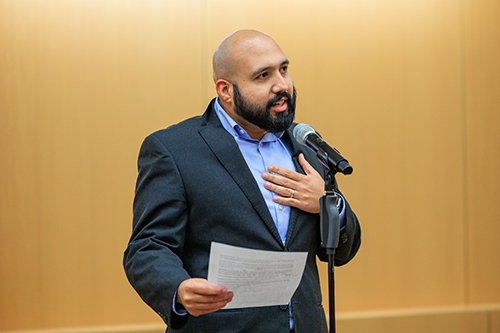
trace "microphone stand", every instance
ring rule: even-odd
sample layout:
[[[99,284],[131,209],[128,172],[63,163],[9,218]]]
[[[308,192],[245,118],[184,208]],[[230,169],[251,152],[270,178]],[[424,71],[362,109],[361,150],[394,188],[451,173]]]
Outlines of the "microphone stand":
[[[327,175],[325,181],[325,190],[326,194],[320,198],[320,209],[321,247],[326,248],[326,252],[328,257],[328,275],[329,297],[329,312],[330,332],[334,333],[336,332],[335,321],[335,308],[334,275],[334,261],[335,251],[338,245],[340,226],[340,219],[337,205],[338,197],[334,191],[334,178],[336,171],[330,170]]]
[[[320,146],[316,154],[321,163],[329,170],[325,178],[325,195],[320,198],[320,220],[321,246],[326,249],[326,253],[328,257],[328,275],[329,297],[329,313],[330,333],[336,333],[335,318],[335,300],[334,281],[335,251],[338,246],[340,230],[340,219],[339,212],[337,207],[338,197],[335,192],[335,173],[340,172],[347,175],[352,173],[353,169],[348,163],[347,160],[343,159],[336,149],[331,151]],[[329,152],[334,155],[337,154],[341,159],[334,163],[330,163]]]

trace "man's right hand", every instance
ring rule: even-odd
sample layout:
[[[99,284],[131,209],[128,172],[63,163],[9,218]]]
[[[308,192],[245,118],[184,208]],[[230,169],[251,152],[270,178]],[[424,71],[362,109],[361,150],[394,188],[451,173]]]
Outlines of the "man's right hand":
[[[233,293],[229,291],[223,286],[219,286],[209,285],[207,279],[196,278],[192,278],[183,281],[178,288],[176,302],[182,304],[187,311],[193,316],[197,316],[217,311],[225,307],[233,298]]]

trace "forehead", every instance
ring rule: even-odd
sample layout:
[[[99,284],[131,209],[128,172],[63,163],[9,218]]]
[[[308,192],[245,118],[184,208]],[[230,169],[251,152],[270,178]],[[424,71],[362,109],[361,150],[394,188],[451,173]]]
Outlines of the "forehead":
[[[279,46],[272,39],[262,38],[256,38],[244,41],[243,41],[235,51],[234,57],[235,63],[235,70],[237,74],[246,75],[251,75],[265,69],[272,69],[281,67],[284,63],[288,63],[287,57]]]

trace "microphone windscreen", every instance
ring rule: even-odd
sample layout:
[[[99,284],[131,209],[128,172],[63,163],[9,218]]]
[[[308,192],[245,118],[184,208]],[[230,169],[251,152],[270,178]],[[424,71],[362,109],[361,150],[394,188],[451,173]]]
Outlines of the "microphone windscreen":
[[[298,124],[294,129],[294,136],[297,142],[302,145],[306,145],[306,140],[308,135],[309,135],[316,132],[315,131],[312,126],[311,126],[307,124]]]

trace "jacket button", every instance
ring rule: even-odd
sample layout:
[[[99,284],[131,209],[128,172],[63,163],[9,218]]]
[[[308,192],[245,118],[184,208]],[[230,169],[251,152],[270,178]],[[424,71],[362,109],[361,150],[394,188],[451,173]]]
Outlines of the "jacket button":
[[[347,242],[348,241],[348,237],[347,234],[343,234],[341,237],[341,240],[343,244]]]
[[[283,310],[287,310],[288,308],[288,304],[286,305],[280,305],[280,309]]]

